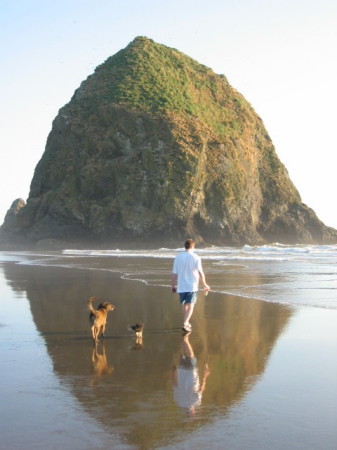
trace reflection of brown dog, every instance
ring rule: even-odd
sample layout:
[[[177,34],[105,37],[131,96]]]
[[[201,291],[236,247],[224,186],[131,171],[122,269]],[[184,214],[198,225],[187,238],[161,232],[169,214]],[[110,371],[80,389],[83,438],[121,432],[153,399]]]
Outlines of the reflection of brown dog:
[[[104,337],[107,319],[108,311],[114,310],[115,306],[108,302],[106,302],[99,304],[98,308],[95,310],[92,304],[97,299],[94,297],[90,297],[88,305],[91,312],[89,318],[89,322],[91,326],[92,337],[96,345],[98,342],[100,332],[102,332],[102,337]]]
[[[105,347],[103,342],[102,347],[102,351],[101,355],[98,351],[98,346],[95,346],[92,353],[92,361],[95,373],[95,377],[100,377],[105,374],[111,374],[114,369],[113,368],[109,366],[106,356]]]

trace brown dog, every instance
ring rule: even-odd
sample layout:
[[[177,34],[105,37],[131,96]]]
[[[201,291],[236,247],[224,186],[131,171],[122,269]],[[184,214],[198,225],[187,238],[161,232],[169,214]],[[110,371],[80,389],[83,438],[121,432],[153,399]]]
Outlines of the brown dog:
[[[97,309],[94,309],[92,304],[96,301],[96,297],[91,297],[88,304],[90,312],[89,321],[91,327],[92,337],[96,345],[98,342],[100,332],[102,332],[102,337],[104,337],[107,319],[108,312],[114,310],[115,306],[108,302],[100,303]]]

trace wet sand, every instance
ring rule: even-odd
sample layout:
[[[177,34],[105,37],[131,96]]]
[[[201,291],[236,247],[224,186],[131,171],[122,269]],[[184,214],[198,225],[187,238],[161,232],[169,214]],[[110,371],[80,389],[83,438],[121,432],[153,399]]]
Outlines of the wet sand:
[[[335,449],[337,445],[337,390],[336,386],[337,372],[337,311],[307,308],[292,308],[282,305],[212,293],[206,297],[200,293],[195,313],[192,319],[193,331],[186,339],[181,334],[181,315],[177,297],[168,288],[120,278],[120,274],[102,270],[74,269],[55,267],[29,266],[6,263],[0,267],[1,316],[0,320],[1,396],[1,447],[13,449],[99,449],[103,448],[130,449],[199,448],[222,449]],[[100,300],[111,300],[117,308],[109,314],[106,337],[96,350],[92,344],[88,323],[87,299],[93,295]],[[143,341],[138,343],[127,327],[139,320],[145,323]],[[135,264],[144,273],[149,272],[148,260],[139,258]],[[111,268],[111,260],[97,260],[97,269]],[[157,261],[157,265],[163,267],[169,279],[171,262]],[[134,265],[130,270],[130,277],[137,278]],[[156,285],[155,274],[151,282]]]

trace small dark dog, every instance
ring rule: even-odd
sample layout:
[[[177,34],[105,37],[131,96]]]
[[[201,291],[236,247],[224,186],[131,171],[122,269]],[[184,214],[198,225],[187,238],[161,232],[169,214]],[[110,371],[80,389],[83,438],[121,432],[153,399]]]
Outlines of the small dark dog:
[[[130,326],[130,330],[133,331],[134,331],[136,339],[135,342],[135,346],[132,348],[135,349],[141,349],[143,346],[143,334],[144,324],[139,322],[134,325]]]
[[[95,344],[99,343],[98,342],[100,332],[102,332],[102,337],[104,337],[107,319],[108,312],[114,310],[115,306],[108,302],[100,303],[97,309],[94,309],[92,304],[96,301],[96,297],[91,297],[88,304],[90,312],[89,321],[91,328],[92,337]]]
[[[135,333],[136,338],[141,338],[143,333],[144,328],[144,324],[142,323],[137,323],[134,325],[130,326],[130,330],[133,330]]]

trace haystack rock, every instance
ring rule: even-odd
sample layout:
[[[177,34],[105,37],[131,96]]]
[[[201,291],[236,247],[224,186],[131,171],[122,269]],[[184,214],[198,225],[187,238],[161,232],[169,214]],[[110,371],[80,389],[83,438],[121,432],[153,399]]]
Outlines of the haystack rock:
[[[35,170],[27,203],[1,229],[1,241],[17,241],[18,237],[31,244],[61,241],[69,245],[153,245],[176,244],[191,236],[201,243],[224,245],[259,244],[267,242],[298,243],[337,242],[337,231],[324,225],[310,208],[304,205],[284,166],[280,161],[262,121],[245,98],[230,85],[224,75],[219,75],[179,51],[156,43],[146,37],[138,37],[125,48],[105,61],[79,87],[68,104],[61,108],[53,123],[44,153]]]

